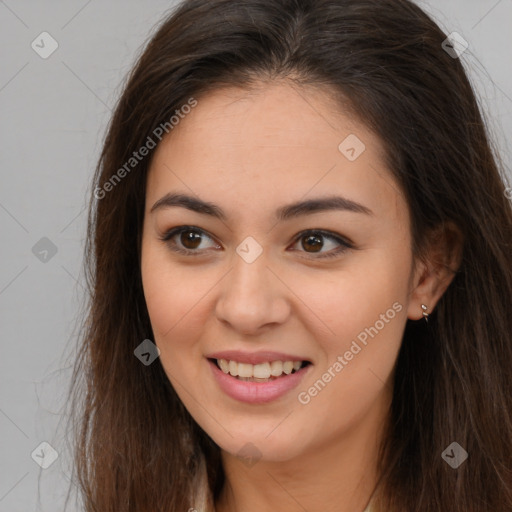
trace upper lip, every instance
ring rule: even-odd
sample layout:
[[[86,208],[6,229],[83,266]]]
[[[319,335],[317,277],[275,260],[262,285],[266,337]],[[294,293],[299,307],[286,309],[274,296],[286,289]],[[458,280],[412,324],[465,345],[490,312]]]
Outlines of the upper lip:
[[[228,350],[213,353],[206,355],[207,358],[212,359],[222,359],[244,363],[252,364],[254,365],[267,362],[278,361],[306,361],[310,362],[309,360],[301,356],[271,351],[247,352],[236,350]]]

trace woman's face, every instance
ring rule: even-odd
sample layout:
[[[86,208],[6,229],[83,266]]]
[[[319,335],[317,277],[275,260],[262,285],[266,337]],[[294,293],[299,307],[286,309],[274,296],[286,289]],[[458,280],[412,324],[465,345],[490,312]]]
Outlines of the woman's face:
[[[326,94],[314,89],[297,89],[281,82],[248,91],[232,88],[211,93],[202,98],[157,147],[148,177],[142,248],[142,274],[145,297],[161,363],[176,392],[198,423],[225,452],[277,461],[285,461],[329,445],[365,422],[380,423],[390,404],[392,372],[411,305],[412,260],[409,213],[400,189],[383,163],[383,148],[379,140],[365,127],[346,116]]]

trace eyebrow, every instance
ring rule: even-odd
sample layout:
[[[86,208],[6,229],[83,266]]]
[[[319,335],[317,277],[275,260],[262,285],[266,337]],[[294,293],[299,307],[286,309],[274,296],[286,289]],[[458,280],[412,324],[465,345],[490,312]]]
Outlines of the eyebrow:
[[[334,210],[339,211],[346,211],[370,215],[374,214],[368,207],[356,202],[340,196],[329,196],[322,198],[315,198],[286,205],[277,209],[275,216],[277,220],[283,221],[302,216],[315,213]],[[155,202],[150,211],[152,213],[158,210],[174,207],[181,207],[201,214],[206,215],[225,221],[227,220],[227,215],[219,206],[185,194],[179,193],[168,193],[160,199]]]

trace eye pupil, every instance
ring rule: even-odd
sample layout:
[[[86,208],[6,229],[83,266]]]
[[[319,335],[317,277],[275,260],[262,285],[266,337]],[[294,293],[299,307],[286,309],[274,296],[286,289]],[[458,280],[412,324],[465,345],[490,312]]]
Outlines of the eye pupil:
[[[323,245],[323,243],[320,236],[315,235],[307,235],[302,238],[304,248],[307,249],[306,245],[310,245],[314,248],[312,252],[318,252],[321,248]]]
[[[197,248],[200,244],[201,240],[201,235],[195,231],[189,230],[187,231],[183,231],[180,238],[181,243],[188,249],[193,249]]]

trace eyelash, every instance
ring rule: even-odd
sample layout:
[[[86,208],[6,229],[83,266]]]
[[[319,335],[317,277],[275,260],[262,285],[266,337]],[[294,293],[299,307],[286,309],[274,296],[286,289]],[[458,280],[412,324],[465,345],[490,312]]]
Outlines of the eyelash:
[[[201,229],[194,226],[179,226],[168,231],[158,238],[168,245],[171,250],[177,253],[189,256],[198,256],[202,253],[198,250],[185,249],[176,246],[176,242],[172,241],[173,237],[187,231],[193,231],[199,234],[204,235],[213,240],[213,239],[208,233]],[[334,234],[324,230],[306,230],[296,235],[293,246],[303,237],[307,235],[320,235],[335,241],[340,244],[343,248],[321,255],[323,256],[313,256],[313,259],[318,259],[333,258],[339,256],[347,250],[355,247],[352,244],[340,237]],[[314,253],[305,253],[308,254],[316,254]]]

